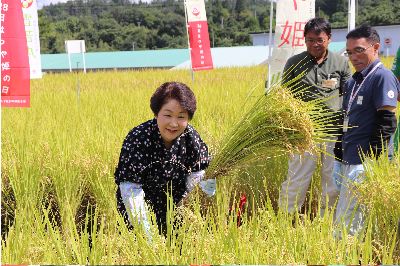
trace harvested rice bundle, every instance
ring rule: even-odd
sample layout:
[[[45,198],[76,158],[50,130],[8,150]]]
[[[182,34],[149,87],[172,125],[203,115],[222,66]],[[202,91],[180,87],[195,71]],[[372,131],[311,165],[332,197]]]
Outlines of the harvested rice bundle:
[[[286,87],[276,83],[267,94],[261,95],[254,105],[222,140],[212,161],[206,172],[206,178],[214,178],[228,174],[232,171],[244,168],[255,161],[261,160],[291,152],[301,152],[312,149],[317,142],[324,141],[333,134],[326,130],[334,126],[335,115],[327,111],[321,100],[306,102],[294,98]]]

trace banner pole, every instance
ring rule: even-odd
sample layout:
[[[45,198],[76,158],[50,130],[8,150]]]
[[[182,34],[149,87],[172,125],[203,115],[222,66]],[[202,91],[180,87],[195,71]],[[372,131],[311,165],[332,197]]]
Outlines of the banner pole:
[[[272,31],[273,13],[273,0],[270,0],[270,22],[269,35],[268,54],[268,77],[267,84],[266,93],[270,90],[271,84],[271,60],[270,62],[272,55]]]
[[[188,23],[187,6],[187,2],[186,0],[184,1],[185,19],[186,28],[187,38],[188,48],[190,64],[190,68],[192,80],[194,83],[194,72],[192,66],[191,50],[190,45],[189,34],[188,29],[189,25]]]
[[[350,31],[354,29],[355,27],[355,0],[349,0],[348,3],[348,31]]]

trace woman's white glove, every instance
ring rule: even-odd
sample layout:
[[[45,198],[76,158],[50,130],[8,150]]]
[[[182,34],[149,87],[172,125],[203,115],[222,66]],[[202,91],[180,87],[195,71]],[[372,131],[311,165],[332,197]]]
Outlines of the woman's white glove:
[[[150,225],[148,221],[144,197],[144,192],[141,185],[136,183],[128,182],[121,182],[119,186],[120,188],[122,200],[124,204],[125,208],[128,213],[129,222],[133,225],[132,220],[136,218],[139,224],[142,224],[146,234],[150,241],[151,240]]]
[[[206,171],[202,170],[197,172],[192,172],[188,177],[187,175],[186,184],[186,191],[189,193],[197,186],[202,179]]]
[[[206,171],[202,170],[197,172],[193,172],[187,177],[186,182],[186,189],[187,193],[189,193],[199,184],[200,187],[204,193],[205,193],[209,196],[214,196],[216,191],[216,179],[212,179],[202,180],[205,173],[205,172]]]
[[[216,179],[209,179],[201,181],[200,181],[199,185],[203,192],[209,196],[214,196],[216,192]]]

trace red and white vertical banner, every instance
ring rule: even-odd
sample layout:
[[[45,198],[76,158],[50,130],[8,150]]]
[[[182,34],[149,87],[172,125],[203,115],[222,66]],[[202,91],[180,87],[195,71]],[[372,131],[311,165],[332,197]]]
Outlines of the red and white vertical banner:
[[[192,68],[193,71],[213,69],[213,63],[211,53],[210,43],[209,36],[207,20],[205,7],[204,0],[186,0],[185,5],[187,17],[188,29],[188,35],[190,48]]]
[[[279,77],[288,58],[294,55],[302,52],[306,50],[304,34],[304,27],[307,21],[315,17],[315,0],[278,0],[276,10],[276,24],[272,57],[269,61],[270,75],[274,83],[274,77]]]
[[[27,42],[25,32],[21,1],[19,0],[2,0],[0,5],[1,11],[1,85],[1,107],[30,107],[30,73]]]
[[[42,78],[41,60],[40,49],[39,31],[38,22],[37,4],[37,0],[22,0],[22,6],[24,21],[26,35],[27,41],[28,51],[30,70],[30,78],[33,79]]]

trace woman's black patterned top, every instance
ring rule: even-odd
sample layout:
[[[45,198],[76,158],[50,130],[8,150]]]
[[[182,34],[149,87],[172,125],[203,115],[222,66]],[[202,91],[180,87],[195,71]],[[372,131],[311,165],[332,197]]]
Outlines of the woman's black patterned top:
[[[175,204],[181,200],[186,190],[186,178],[190,173],[206,169],[210,161],[207,145],[203,142],[198,133],[192,126],[188,125],[182,134],[173,143],[169,150],[165,147],[158,128],[156,119],[152,119],[134,128],[129,132],[122,145],[119,162],[115,172],[115,181],[118,186],[120,182],[126,181],[141,184],[145,194],[145,200],[149,203],[156,215],[158,224],[165,229],[166,222],[167,200],[167,191],[172,192],[173,199]]]

